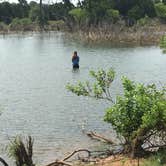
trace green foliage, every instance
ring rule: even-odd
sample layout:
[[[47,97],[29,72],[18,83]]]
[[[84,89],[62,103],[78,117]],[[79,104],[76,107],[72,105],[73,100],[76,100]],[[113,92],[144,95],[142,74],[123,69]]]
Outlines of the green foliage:
[[[0,30],[5,31],[7,30],[7,26],[4,22],[0,22]]]
[[[126,142],[126,151],[132,152],[133,157],[137,156],[144,151],[142,145],[145,143],[151,144],[147,147],[149,148],[158,147],[162,147],[166,146],[166,111],[166,89],[163,87],[162,89],[158,90],[154,84],[145,86],[144,84],[137,84],[123,76],[122,82],[124,91],[124,96],[118,96],[115,103],[114,103],[110,94],[109,89],[114,79],[115,75],[115,71],[111,69],[107,72],[103,70],[96,71],[98,72],[93,71],[89,72],[95,81],[91,86],[89,82],[83,83],[79,82],[76,86],[68,84],[67,87],[68,90],[80,96],[81,95],[86,96],[93,97],[97,99],[107,99],[115,104],[111,108],[107,109],[104,118],[105,121],[112,124],[117,133],[121,134],[125,138]],[[157,136],[161,143],[157,144],[154,140],[152,143],[151,138]]]
[[[109,21],[109,19],[114,22],[115,22],[119,20],[120,16],[119,11],[114,9],[108,9],[106,12],[106,14]]]
[[[145,17],[138,20],[137,23],[138,25],[143,26],[147,25],[149,21],[149,17],[146,15]]]
[[[151,156],[147,159],[146,158],[145,162],[142,163],[141,166],[164,166],[166,163],[166,150],[161,150],[163,151],[158,152],[155,154]]]
[[[31,24],[33,22],[28,18],[24,18],[20,19],[18,18],[14,18],[11,23],[10,22],[9,28],[13,30],[18,30],[23,29]]]
[[[157,16],[162,19],[165,20],[166,20],[166,5],[162,3],[157,3],[156,5],[155,3],[155,8]]]
[[[163,4],[166,5],[166,0],[162,0]]]
[[[94,77],[94,83],[92,85],[87,81],[84,83],[79,82],[76,86],[69,84],[66,86],[68,90],[74,93],[79,96],[81,95],[84,96],[95,97],[97,99],[106,99],[112,102],[113,102],[110,93],[109,89],[114,79],[115,75],[115,71],[113,69],[109,69],[107,72],[101,69],[102,70],[96,71],[98,72],[92,71],[90,71],[90,74],[93,79]]]
[[[80,26],[81,22],[85,21],[88,15],[88,14],[85,9],[78,8],[74,8],[76,9],[73,9],[70,11],[69,12],[70,15],[74,17],[75,20]]]
[[[114,127],[114,129],[124,137],[129,144],[132,144],[135,138],[139,137],[139,140],[141,140],[141,142],[144,142],[146,137],[145,136],[149,134],[152,131],[156,131],[157,133],[161,132],[163,135],[164,139],[166,139],[166,134],[165,136],[164,132],[166,129],[166,97],[165,99],[166,92],[164,88],[160,90],[157,90],[156,86],[154,84],[145,86],[146,85],[140,84],[136,84],[133,82],[124,77],[122,80],[123,87],[124,91],[124,96],[122,97],[117,97],[115,105],[107,110],[104,119],[106,122],[111,123]]]
[[[15,160],[16,166],[34,166],[32,158],[33,154],[33,140],[30,135],[26,141],[26,143],[24,143],[22,138],[19,136],[17,136],[11,143],[9,146],[9,156],[13,158]]]
[[[136,15],[137,13],[139,17],[140,15],[144,17],[146,15],[148,15],[150,17],[154,17],[155,15],[154,5],[154,1],[152,0],[131,0],[133,1],[125,0],[111,0],[113,7],[114,8],[118,10],[119,10],[120,14],[124,15],[124,16],[128,15],[128,13],[132,14],[132,16],[137,17]]]
[[[128,15],[130,19],[131,18],[137,20],[143,17],[144,15],[144,11],[140,8],[141,7],[137,5],[135,6],[131,9],[128,11]]]
[[[166,53],[166,35],[165,35],[161,38],[160,43],[160,47],[163,51],[163,53]]]
[[[97,0],[99,1],[93,0],[84,0],[83,3],[83,8],[87,11],[89,18],[90,25],[91,24],[97,24],[103,20],[105,19],[107,13],[106,12],[107,10],[112,8],[111,5],[110,1],[108,0]]]
[[[30,18],[32,22],[36,22],[40,24],[46,24],[48,20],[48,16],[49,18],[47,11],[47,9],[48,11],[47,6],[43,6],[41,12],[40,9],[39,5],[34,5],[30,10],[29,14],[29,18]]]
[[[40,16],[40,10],[39,6],[35,6],[32,8],[31,9],[29,13],[29,17],[32,21],[33,22],[37,21],[38,23]]]
[[[104,23],[110,23],[111,20],[114,24],[118,20],[121,15],[126,21],[130,21],[137,20],[146,16],[153,17],[157,15],[154,9],[154,4],[157,0],[119,0],[87,0],[79,1],[77,8],[72,4],[70,0],[63,0],[62,2],[51,4],[41,4],[42,8],[41,13],[39,9],[40,4],[34,1],[32,1],[28,4],[26,0],[19,0],[19,3],[14,3],[4,2],[0,3],[0,21],[7,23],[5,24],[10,24],[14,18],[27,18],[28,15],[33,22],[38,22],[39,24],[43,24],[47,23],[47,20],[63,20],[71,29],[73,22],[80,26],[80,24],[90,27],[90,25],[101,25]],[[162,4],[164,7],[164,0]]]

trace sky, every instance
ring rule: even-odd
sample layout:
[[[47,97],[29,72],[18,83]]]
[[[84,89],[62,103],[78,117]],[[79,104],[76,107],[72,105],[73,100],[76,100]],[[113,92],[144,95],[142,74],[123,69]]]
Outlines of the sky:
[[[43,0],[44,3],[49,3],[49,4],[57,2],[61,2],[63,0]],[[6,1],[11,2],[16,2],[17,4],[18,0],[0,0],[0,2]],[[79,0],[71,0],[72,3],[76,5],[78,1]],[[39,2],[40,0],[32,0],[34,1]],[[33,1],[31,0],[27,0],[28,2]]]

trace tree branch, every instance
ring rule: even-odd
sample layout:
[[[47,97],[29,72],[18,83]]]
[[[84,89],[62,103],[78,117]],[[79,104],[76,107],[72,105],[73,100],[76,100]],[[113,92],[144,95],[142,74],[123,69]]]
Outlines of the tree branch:
[[[85,149],[81,149],[77,150],[73,152],[62,160],[65,161],[72,157],[74,155],[79,152],[87,152],[88,153],[88,157],[92,156],[91,155],[91,152],[89,150]]]
[[[0,156],[0,162],[5,166],[9,166],[6,161],[2,158]]]
[[[112,144],[115,144],[112,140],[108,139],[103,136],[97,134],[91,131],[92,132],[88,132],[87,135],[88,136],[94,139],[106,141],[105,142]]]

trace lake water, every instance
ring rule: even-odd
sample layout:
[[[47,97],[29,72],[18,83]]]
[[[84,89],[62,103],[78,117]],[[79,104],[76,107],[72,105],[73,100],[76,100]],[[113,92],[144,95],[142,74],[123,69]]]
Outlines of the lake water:
[[[91,140],[82,132],[82,128],[87,131],[92,130],[110,137],[115,141],[115,135],[110,125],[103,122],[104,109],[108,107],[109,103],[83,97],[78,97],[68,92],[65,87],[68,82],[75,83],[79,80],[83,81],[89,79],[89,70],[101,68],[107,69],[113,67],[116,71],[117,76],[111,90],[113,96],[122,93],[122,89],[120,79],[123,74],[133,80],[145,83],[156,83],[159,87],[166,82],[166,55],[163,55],[159,47],[115,47],[110,45],[100,44],[97,45],[81,43],[80,41],[72,40],[62,33],[47,33],[43,34],[9,35],[4,36],[0,36],[0,109],[2,113],[0,117],[0,142],[1,150],[0,154],[4,155],[4,149],[11,139],[18,134],[25,136],[30,134],[35,140],[35,161],[39,164],[45,164],[57,158],[65,156],[67,153],[79,148],[96,148],[100,144]],[[80,57],[80,69],[77,73],[72,71],[71,62],[71,55],[74,50],[77,50]]]

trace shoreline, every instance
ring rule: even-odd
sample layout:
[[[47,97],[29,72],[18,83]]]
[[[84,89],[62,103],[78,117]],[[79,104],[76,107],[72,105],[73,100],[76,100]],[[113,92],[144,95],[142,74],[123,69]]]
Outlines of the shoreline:
[[[137,24],[131,27],[127,27],[123,24],[118,23],[116,24],[104,25],[96,27],[93,26],[87,29],[86,28],[82,29],[70,29],[65,24],[56,22],[51,24],[46,25],[42,31],[38,25],[30,25],[22,27],[19,27],[11,29],[8,26],[4,29],[0,28],[0,35],[19,34],[34,33],[38,33],[59,32],[63,32],[67,35],[72,39],[77,39],[75,40],[81,41],[85,43],[92,43],[103,44],[110,43],[118,45],[140,46],[157,45],[159,44],[162,36],[166,35],[166,24],[160,23],[159,20],[151,20],[148,24],[144,25],[137,25]]]

